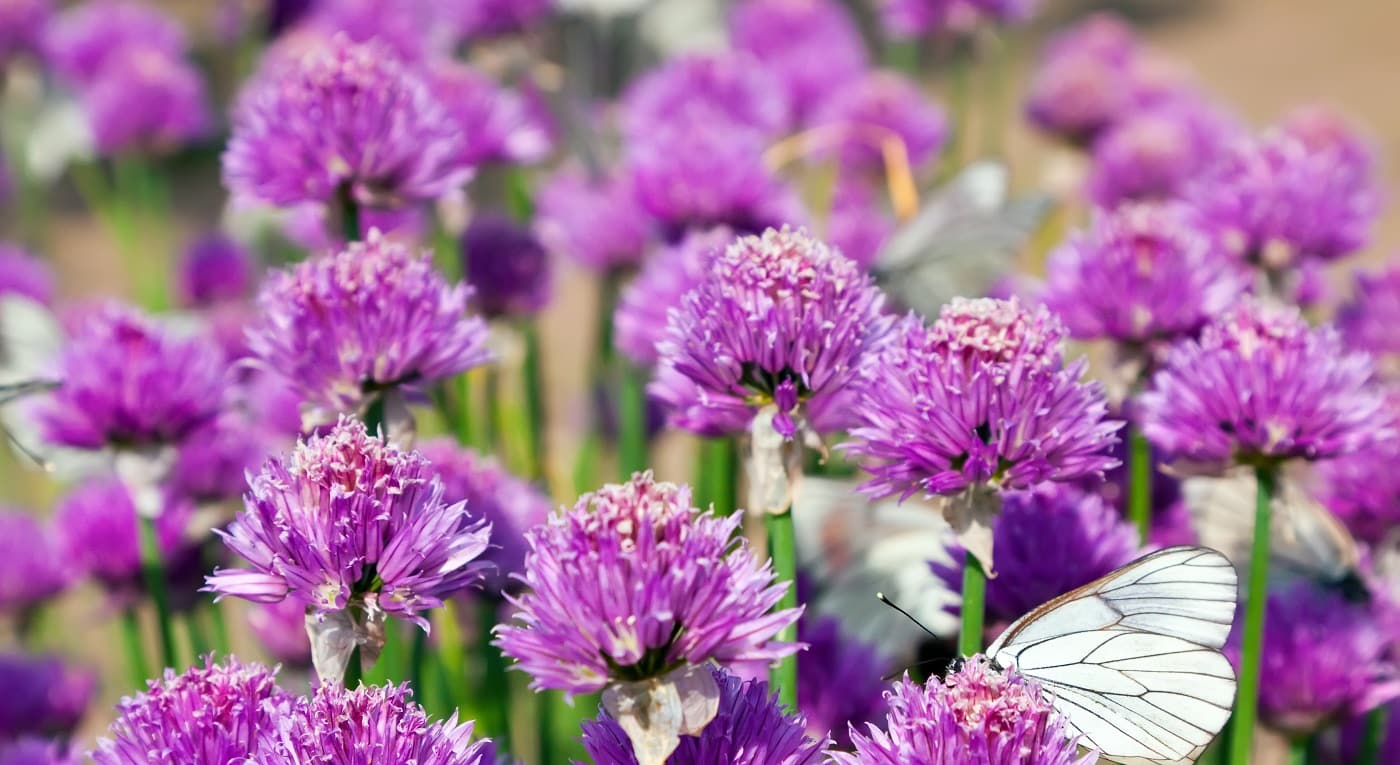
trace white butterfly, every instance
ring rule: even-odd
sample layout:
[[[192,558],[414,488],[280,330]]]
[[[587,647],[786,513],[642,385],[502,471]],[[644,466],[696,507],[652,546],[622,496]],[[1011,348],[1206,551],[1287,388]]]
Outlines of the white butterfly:
[[[995,662],[1041,682],[1051,703],[1104,759],[1130,765],[1179,765],[1196,761],[1230,717],[1236,686],[1233,666],[1221,652],[1236,614],[1237,572],[1223,555],[1203,547],[1172,547],[1141,558],[1092,583],[1047,602],[1010,625],[985,653]]]

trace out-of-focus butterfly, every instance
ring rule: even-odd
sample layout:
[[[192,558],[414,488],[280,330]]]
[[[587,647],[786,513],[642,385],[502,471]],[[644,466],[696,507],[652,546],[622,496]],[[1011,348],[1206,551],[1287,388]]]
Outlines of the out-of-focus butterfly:
[[[1233,566],[1221,553],[1202,547],[1174,547],[1143,557],[1096,581],[1047,602],[1010,625],[985,653],[993,662],[1039,681],[1048,700],[1104,759],[1129,765],[1180,765],[1195,761],[1220,731],[1230,716],[1236,685],[1233,667],[1220,650],[1230,633],[1236,609],[1237,575]]]
[[[62,333],[53,315],[41,304],[22,296],[8,295],[0,299],[0,428],[9,442],[20,452],[41,464],[47,464],[37,453],[38,438],[33,425],[25,415],[12,405],[27,397],[53,389],[59,383],[51,377],[54,357],[61,342]]]
[[[878,282],[902,304],[928,317],[936,317],[941,307],[955,296],[985,296],[998,280],[1014,270],[1014,261],[1053,205],[1050,197],[1043,194],[1011,198],[1008,167],[998,161],[982,160],[969,165],[933,194],[912,218],[892,235],[881,251],[872,270]]]

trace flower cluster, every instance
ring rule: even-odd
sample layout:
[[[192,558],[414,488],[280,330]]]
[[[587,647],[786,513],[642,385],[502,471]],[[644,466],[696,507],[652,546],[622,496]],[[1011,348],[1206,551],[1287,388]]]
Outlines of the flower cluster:
[[[176,291],[183,306],[206,308],[229,302],[236,302],[249,298],[255,279],[255,266],[250,253],[241,245],[224,234],[217,233],[204,236],[194,241],[184,250],[177,270],[178,280]]]
[[[849,638],[842,634],[840,620],[832,617],[807,618],[799,622],[798,639],[808,647],[798,657],[798,684],[797,707],[807,719],[807,732],[814,737],[830,736],[839,747],[849,748],[851,744],[849,729],[878,721],[887,710],[884,695],[888,685],[885,677],[890,661],[875,645]]]
[[[840,143],[842,164],[847,168],[868,173],[877,173],[883,170],[889,143],[896,141],[909,165],[916,168],[924,166],[944,144],[949,128],[944,113],[922,94],[917,84],[891,72],[879,71],[850,82],[822,101],[811,120],[813,125],[836,127],[848,134]]]
[[[1092,165],[1087,183],[1087,195],[1097,205],[1110,208],[1124,202],[1175,198],[1184,193],[1193,179],[1212,165],[1238,131],[1233,122],[1223,116],[1212,106],[1195,97],[1181,97],[1133,111],[1102,130],[1092,146]]]
[[[1394,330],[1400,321],[1400,268],[1393,267],[1378,273],[1357,275],[1354,295],[1351,300],[1339,308],[1336,320],[1337,327],[1347,345],[1353,349],[1368,352],[1374,356],[1382,372],[1392,378],[1400,369],[1400,338]]]
[[[574,169],[567,169],[554,175],[539,192],[536,226],[542,241],[553,251],[571,259],[592,270],[605,271],[636,265],[642,258],[654,232],[654,224],[635,200],[630,180],[624,177],[592,178]]]
[[[486,318],[531,316],[543,309],[552,297],[551,265],[548,252],[530,230],[499,214],[485,213],[475,217],[462,236],[464,270],[476,290],[478,308]]]
[[[868,56],[858,28],[844,6],[833,0],[751,0],[734,7],[727,20],[733,48],[751,55],[760,69],[775,76],[786,96],[788,114],[801,121],[820,108],[834,91],[862,76],[868,64]]]
[[[0,509],[0,612],[22,615],[25,611],[46,601],[66,589],[72,578],[71,565],[59,555],[57,541],[53,532],[32,515],[18,510]]]
[[[24,736],[67,737],[77,728],[93,698],[96,688],[96,675],[89,670],[68,664],[55,657],[0,653],[0,682],[5,691],[0,697],[0,742]]]
[[[704,281],[711,260],[735,239],[733,232],[724,226],[708,230],[692,232],[679,242],[665,248],[649,257],[638,274],[621,293],[614,316],[613,343],[617,350],[639,366],[650,368],[656,365],[659,358],[658,344],[665,338],[669,312],[681,305],[682,297]]]

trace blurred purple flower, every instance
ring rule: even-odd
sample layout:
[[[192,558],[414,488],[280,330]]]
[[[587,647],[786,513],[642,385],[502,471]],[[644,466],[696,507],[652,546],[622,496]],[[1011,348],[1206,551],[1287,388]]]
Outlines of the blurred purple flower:
[[[0,242],[0,297],[15,295],[28,298],[46,306],[52,306],[55,292],[54,276],[50,267],[43,261],[16,245]]]
[[[381,42],[354,43],[340,34],[327,43],[302,54],[273,59],[248,83],[235,108],[232,135],[223,159],[224,181],[232,192],[283,206],[310,201],[326,203],[348,199],[361,206],[392,208],[436,199],[463,186],[471,175],[463,131],[417,70],[400,60]]]
[[[127,487],[115,477],[92,477],[76,486],[58,501],[52,521],[58,548],[75,575],[91,577],[99,583],[121,604],[132,602],[144,592],[137,511]],[[166,562],[184,557],[191,548],[185,537],[193,509],[188,502],[171,497],[155,520],[158,545]]]
[[[1320,761],[1328,765],[1354,765],[1360,761],[1361,751],[1367,728],[1370,723],[1369,717],[1356,717],[1341,724],[1335,752],[1324,748]],[[1387,705],[1385,723],[1382,729],[1376,762],[1381,763],[1400,762],[1400,702],[1392,702]]]
[[[1368,136],[1343,115],[1325,106],[1312,105],[1299,108],[1289,113],[1281,123],[1280,130],[1300,141],[1311,151],[1332,153],[1342,172],[1364,178],[1374,174],[1377,163],[1376,149]]]
[[[1233,123],[1200,98],[1184,97],[1130,113],[1103,130],[1092,146],[1091,170],[1087,182],[1087,195],[1097,206],[1108,208],[1133,200],[1151,200],[1178,197],[1195,177],[1211,165],[1238,130]]]
[[[221,352],[202,336],[180,336],[135,310],[111,302],[83,314],[57,361],[60,388],[36,402],[36,415],[45,438],[49,443],[80,449],[139,448],[177,445],[217,416],[224,398],[226,362]]]
[[[228,411],[195,433],[180,446],[169,479],[169,487],[176,494],[197,505],[223,502],[239,498],[247,487],[246,473],[256,469],[271,451],[274,443],[274,431],[262,424],[255,424],[245,412]]]
[[[838,181],[826,227],[826,238],[838,251],[867,269],[874,265],[884,245],[897,228],[893,216],[882,207],[878,192],[867,184],[856,181]]]
[[[0,67],[7,66],[9,62],[23,55],[42,55],[44,46],[44,34],[49,27],[54,8],[53,0],[7,0],[0,4]]]
[[[795,714],[778,703],[776,694],[770,694],[767,684],[760,680],[744,680],[718,668],[711,668],[719,688],[718,714],[697,736],[681,736],[680,746],[665,760],[670,765],[819,765],[825,763],[830,740],[824,732],[810,738],[811,724],[800,714]],[[583,722],[581,743],[594,765],[638,765],[633,746],[620,724],[604,714],[593,720]]]
[[[1318,498],[1347,528],[1353,536],[1378,550],[1391,542],[1400,526],[1400,472],[1394,468],[1400,461],[1400,446],[1394,443],[1358,451],[1356,453],[1317,463],[1314,490]]]
[[[891,71],[876,71],[852,81],[826,95],[810,121],[814,127],[838,127],[849,132],[839,144],[841,160],[845,168],[879,178],[884,172],[886,146],[894,141],[900,145],[910,166],[919,169],[932,159],[945,142],[949,127],[943,111],[922,92],[917,83]]]
[[[30,737],[22,737],[13,741],[0,743],[0,765],[80,765],[81,761],[75,753],[65,751],[67,747],[45,739]]]
[[[886,696],[890,710],[884,731],[871,724],[866,733],[852,728],[855,753],[832,753],[835,765],[937,765],[971,763],[978,765],[1091,765],[1098,760],[1098,752],[1079,753],[1079,741],[1066,719],[1053,708],[1036,683],[1011,671],[993,667],[984,656],[970,657],[944,679],[933,675],[923,687],[905,677]]]
[[[744,431],[758,408],[773,402],[781,415],[805,419],[817,433],[839,430],[851,421],[852,411],[841,403],[852,387],[860,364],[882,341],[891,321],[882,312],[883,296],[857,264],[803,232],[785,228],[739,239],[712,257],[703,282],[685,294],[679,307],[671,312],[665,339],[657,346],[663,372],[648,390],[671,407],[673,423],[698,433],[719,435]],[[793,428],[779,428],[784,437],[793,437]]]
[[[292,597],[278,602],[255,604],[248,612],[248,626],[267,654],[279,664],[305,669],[312,666],[311,642],[306,629],[306,609],[303,603]]]
[[[181,57],[146,47],[133,47],[108,55],[108,63],[82,87],[80,99],[88,119],[99,155],[109,157],[136,152],[165,153],[209,134],[213,125],[207,95],[199,70]]]
[[[473,562],[487,550],[490,527],[468,516],[465,503],[445,504],[442,483],[421,453],[402,450],[368,434],[362,423],[344,418],[328,433],[300,443],[287,458],[270,458],[250,483],[244,510],[227,530],[216,531],[228,547],[249,563],[250,569],[218,569],[208,579],[208,591],[266,604],[291,597],[317,612],[341,611],[352,607],[399,617],[428,628],[421,611],[442,606],[442,599],[479,581],[485,563]]]
[[[428,72],[428,78],[435,95],[447,107],[449,117],[455,121],[464,136],[465,162],[474,165],[489,163],[532,163],[542,161],[553,149],[554,138],[547,114],[534,107],[525,95],[498,85],[487,76],[466,65],[451,59],[434,61]]]
[[[242,301],[249,297],[255,280],[253,257],[242,245],[222,233],[210,233],[191,242],[183,252],[178,265],[176,290],[182,305],[193,307],[208,307],[222,303]]]
[[[46,58],[61,76],[81,89],[98,77],[109,64],[133,51],[177,59],[183,57],[189,47],[187,37],[180,23],[152,5],[134,0],[96,0],[77,5],[66,11],[49,26],[45,40]]]
[[[74,732],[94,697],[97,677],[94,672],[68,664],[56,657],[6,653],[0,655],[0,686],[6,690],[0,697],[0,740],[9,740],[26,735],[53,737],[68,737]]]
[[[607,486],[581,498],[572,510],[554,516],[525,534],[529,548],[522,580],[529,590],[508,600],[518,608],[511,621],[496,627],[496,645],[533,678],[531,686],[574,694],[596,692],[615,682],[634,682],[655,677],[678,666],[715,662],[759,667],[798,650],[798,645],[773,641],[779,631],[799,618],[800,608],[771,612],[789,585],[776,583],[770,564],[762,563],[737,532],[742,516],[719,517],[693,508],[689,487],[657,482],[648,474],[637,474],[628,484]]]
[[[557,0],[458,0],[452,12],[463,36],[470,40],[501,36],[519,33],[539,23],[553,11]]]
[[[1264,643],[1261,658],[1262,676],[1270,679],[1260,689],[1260,719],[1265,725],[1292,736],[1306,737],[1340,719],[1357,715],[1400,697],[1400,671],[1393,656],[1394,635],[1388,633],[1371,604],[1348,601],[1341,593],[1304,580],[1271,591],[1268,597]],[[1238,664],[1241,620],[1236,619],[1236,627],[1224,651]]]
[[[733,6],[728,21],[731,43],[735,49],[751,55],[762,68],[776,77],[785,93],[789,113],[802,122],[840,87],[862,76],[868,65],[868,57],[859,29],[843,4],[834,0],[748,0]]]
[[[798,656],[798,709],[806,716],[808,734],[816,738],[831,737],[839,748],[851,747],[850,729],[879,721],[887,710],[884,694],[888,686],[884,676],[891,663],[876,646],[842,636],[839,619],[830,616],[799,621],[798,639],[809,647]]]
[[[0,508],[0,610],[7,614],[19,614],[22,621],[23,614],[65,590],[72,579],[71,563],[60,554],[54,532],[30,514],[19,510]]]
[[[210,658],[178,675],[174,669],[166,669],[163,679],[150,681],[147,691],[124,699],[118,707],[118,717],[107,733],[109,737],[99,740],[95,751],[90,754],[97,765],[147,765],[156,752],[161,759],[191,765],[219,765],[242,761],[258,753],[258,738],[286,718],[294,701],[290,695],[276,686],[273,672],[258,664],[242,664],[232,657],[217,665]]]
[[[473,287],[477,308],[486,319],[528,317],[544,310],[553,295],[552,271],[549,253],[528,228],[499,213],[484,212],[476,215],[463,233],[461,242],[464,271]]]
[[[657,344],[665,337],[669,311],[680,306],[682,297],[704,281],[711,260],[736,238],[731,230],[723,226],[690,233],[678,243],[661,249],[649,257],[638,274],[621,292],[613,320],[613,344],[618,351],[640,367],[652,368],[658,361]]]
[[[629,179],[624,176],[593,179],[580,170],[570,168],[557,173],[539,190],[536,224],[539,236],[550,250],[573,260],[588,269],[601,272],[635,265],[640,262],[655,232],[651,221],[636,199]]]
[[[465,285],[449,285],[434,268],[429,257],[372,231],[367,241],[352,243],[338,253],[308,260],[287,271],[273,273],[264,281],[257,302],[263,317],[248,333],[249,347],[266,369],[282,376],[300,389],[305,413],[315,423],[331,422],[338,413],[354,412],[388,391],[404,391],[412,395],[437,381],[489,361],[484,321],[464,314],[471,289]]]
[[[1391,265],[1385,270],[1372,274],[1358,273],[1355,278],[1355,289],[1352,298],[1337,310],[1336,324],[1344,341],[1350,348],[1370,353],[1375,357],[1378,367],[1385,376],[1392,378],[1400,374],[1400,332],[1395,331],[1400,325],[1400,265]]]
[[[1032,124],[1046,132],[1074,143],[1089,145],[1096,136],[1131,110],[1137,98],[1131,76],[1132,63],[1139,54],[1139,43],[1130,27],[1115,16],[1097,15],[1054,36],[1046,45],[1028,86],[1025,109]]]
[[[1221,466],[1231,464],[1275,464],[1291,458],[1322,459],[1358,452],[1395,438],[1394,418],[1388,414],[1385,397],[1373,378],[1371,361],[1363,354],[1345,352],[1337,332],[1329,327],[1312,329],[1295,309],[1247,299],[1235,304],[1205,327],[1199,340],[1188,340],[1171,349],[1162,368],[1153,376],[1151,388],[1140,397],[1142,428],[1148,438],[1171,457]]]
[[[636,80],[622,96],[619,119],[620,130],[628,143],[653,141],[659,126],[684,126],[689,129],[714,128],[723,133],[752,131],[765,138],[775,136],[788,122],[787,104],[780,84],[768,70],[746,55],[729,52],[713,54],[693,54],[670,60]]]
[[[327,39],[341,33],[356,43],[376,41],[387,46],[403,61],[418,63],[451,54],[461,37],[451,10],[453,3],[440,0],[317,0],[299,29]]]

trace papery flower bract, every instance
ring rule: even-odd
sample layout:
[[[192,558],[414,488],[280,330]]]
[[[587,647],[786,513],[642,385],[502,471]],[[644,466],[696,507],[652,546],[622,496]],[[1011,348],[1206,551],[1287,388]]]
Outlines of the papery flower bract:
[[[8,0],[0,5],[0,67],[8,66],[9,62],[23,55],[42,55],[45,32],[49,27],[54,8],[52,0]]]
[[[72,578],[70,564],[60,555],[54,533],[36,518],[22,511],[0,507],[0,610],[7,614],[19,614],[22,622],[25,612],[41,604],[66,589]]]
[[[303,603],[293,598],[287,598],[279,602],[255,604],[248,612],[248,626],[262,647],[271,658],[280,664],[303,669],[312,667],[312,648],[306,627],[306,609]]]
[[[226,235],[212,232],[193,241],[183,251],[178,265],[176,291],[182,305],[194,307],[208,307],[222,303],[240,301],[248,298],[255,280],[253,258],[243,246]]]
[[[636,475],[628,484],[607,486],[581,498],[574,508],[527,532],[528,553],[522,580],[529,590],[507,599],[517,608],[512,621],[498,626],[496,645],[532,678],[532,687],[576,694],[598,691],[615,682],[633,682],[658,677],[677,667],[714,661],[724,665],[761,666],[797,651],[799,645],[775,642],[776,633],[799,618],[800,608],[771,612],[789,585],[776,583],[770,564],[760,562],[743,538],[735,536],[741,516],[720,517],[694,509],[688,487],[655,481],[649,473]]]
[[[1310,328],[1296,309],[1248,299],[1235,304],[1205,327],[1199,340],[1188,340],[1173,348],[1140,400],[1143,433],[1169,456],[1203,463],[1274,464],[1291,458],[1324,459],[1371,448],[1395,437],[1394,418],[1388,413],[1385,396],[1373,379],[1371,362],[1364,354],[1345,352],[1337,332],[1330,327]]]
[[[1355,278],[1355,289],[1353,297],[1337,310],[1336,323],[1343,340],[1350,348],[1367,352],[1373,355],[1380,370],[1388,377],[1395,377],[1400,371],[1400,332],[1395,331],[1400,325],[1400,266],[1393,265],[1385,270],[1374,274],[1358,273]]]
[[[354,43],[339,35],[328,44],[301,55],[272,61],[249,82],[234,111],[232,133],[223,161],[224,182],[235,193],[283,206],[309,201],[327,203],[346,197],[363,206],[391,208],[438,198],[463,186],[473,170],[465,161],[465,134],[419,73],[378,42]]]
[[[634,196],[630,180],[623,176],[593,179],[580,170],[570,168],[559,172],[546,182],[539,192],[536,224],[541,240],[554,252],[569,258],[590,270],[604,271],[631,266],[640,262],[654,233],[654,225]]]
[[[99,156],[111,157],[129,153],[166,153],[207,135],[213,126],[204,83],[198,68],[183,59],[158,50],[134,46],[129,49],[112,54],[100,73],[84,84],[80,96]],[[132,108],[133,103],[139,103],[141,108]]]
[[[117,719],[91,755],[97,765],[148,765],[155,752],[163,759],[188,765],[224,765],[258,754],[258,738],[286,714],[292,703],[292,696],[276,686],[273,672],[258,664],[242,664],[232,657],[219,664],[209,659],[180,673],[166,668],[163,679],[150,681],[147,690],[121,702]]]
[[[730,53],[688,55],[671,60],[642,76],[630,86],[622,98],[619,117],[620,129],[628,142],[651,141],[659,127],[684,125],[687,129],[720,128],[724,132],[751,131],[765,137],[774,135],[784,127],[788,119],[787,104],[781,87],[768,70],[746,55]]]
[[[474,216],[461,238],[464,271],[472,284],[477,308],[488,319],[531,316],[545,308],[553,295],[552,272],[549,254],[530,229],[501,214],[484,212]]]
[[[859,30],[847,9],[834,0],[747,0],[733,6],[727,21],[732,47],[750,55],[779,81],[786,96],[789,112],[800,121],[820,107],[833,91],[861,76],[868,66],[868,56]]]
[[[876,71],[850,82],[826,95],[811,118],[813,127],[831,127],[848,131],[848,135],[838,144],[842,163],[846,168],[880,177],[885,168],[885,144],[898,141],[909,165],[915,169],[924,166],[944,144],[948,131],[947,120],[942,110],[923,94],[918,84],[894,72]]]
[[[718,713],[697,736],[682,736],[680,746],[665,760],[670,765],[818,765],[825,762],[830,741],[825,732],[809,738],[810,725],[802,715],[793,713],[778,703],[776,693],[771,694],[766,683],[760,680],[744,680],[718,668],[711,668],[720,691]],[[633,746],[620,724],[605,715],[582,723],[582,744],[593,765],[638,765]]]
[[[75,731],[94,697],[97,677],[92,671],[68,664],[56,657],[6,653],[0,655],[0,685],[5,691],[0,697],[0,742],[26,735],[68,738]]]
[[[1233,124],[1200,98],[1182,97],[1128,114],[1102,131],[1092,146],[1091,170],[1087,181],[1087,195],[1099,207],[1112,207],[1127,201],[1173,198],[1184,192],[1193,178],[1212,164],[1237,128]]]
[[[1249,274],[1217,248],[1208,230],[1190,208],[1179,204],[1132,204],[1098,215],[1086,232],[1076,235],[1051,254],[1047,264],[1048,282],[1043,298],[1047,307],[1062,318],[1073,336],[1086,339],[1107,338],[1151,353],[1152,345],[1193,335],[1211,319],[1236,302],[1252,286]]]
[[[555,0],[458,0],[452,12],[462,36],[472,40],[520,33],[547,17],[554,10]]]
[[[356,605],[428,626],[420,612],[441,606],[444,598],[479,581],[485,564],[476,561],[487,549],[490,527],[469,517],[464,502],[444,503],[442,483],[427,460],[418,452],[402,450],[368,434],[362,422],[343,418],[329,433],[300,442],[287,458],[270,458],[251,480],[244,510],[226,530],[216,530],[227,546],[249,563],[250,569],[218,569],[208,580],[208,591],[268,604],[291,596],[316,612],[340,611]]]
[[[128,487],[114,477],[99,476],[90,478],[79,484],[58,501],[52,522],[58,548],[76,575],[92,577],[119,601],[132,602],[144,591],[137,510]],[[193,508],[186,501],[170,496],[164,507],[154,521],[158,546],[167,565],[174,559],[183,557],[188,549],[185,536]]]
[[[80,88],[98,76],[114,58],[133,49],[178,58],[186,53],[188,46],[187,36],[178,21],[149,4],[132,0],[100,0],[75,6],[57,18],[50,26],[45,37],[45,59],[62,77]]]
[[[303,394],[303,406],[314,421],[332,421],[336,413],[354,412],[380,394],[402,389],[413,395],[430,384],[486,362],[490,358],[484,321],[464,314],[471,289],[464,285],[449,285],[427,257],[372,231],[367,241],[353,243],[337,253],[305,261],[291,269],[269,275],[256,300],[263,315],[259,323],[249,329],[248,345],[264,367],[293,383]]]
[[[1385,605],[1348,601],[1341,592],[1301,580],[1268,593],[1265,634],[1261,656],[1261,675],[1270,679],[1260,688],[1260,721],[1291,736],[1306,737],[1337,720],[1360,714],[1400,697],[1400,670],[1393,657],[1394,637],[1375,610]],[[1240,659],[1240,619],[1224,651],[1237,665]]]
[[[27,298],[46,306],[52,305],[55,289],[53,273],[46,263],[15,245],[0,242],[0,297],[15,295]]]
[[[888,684],[885,678],[890,662],[877,646],[843,636],[839,619],[831,617],[801,620],[797,638],[808,647],[798,656],[798,708],[806,718],[808,734],[814,737],[831,737],[838,747],[850,748],[850,729],[879,721],[887,710],[884,697]]]
[[[177,444],[218,415],[223,402],[226,363],[222,353],[205,338],[180,336],[137,311],[115,304],[106,304],[83,314],[57,361],[60,387],[36,403],[36,415],[46,442],[79,449],[158,447]]]
[[[483,589],[493,597],[510,588],[512,577],[523,572],[526,553],[525,532],[546,520],[556,507],[548,497],[528,482],[507,472],[496,459],[465,448],[449,437],[424,441],[418,448],[442,481],[444,500],[450,502],[465,501],[472,515],[489,523],[491,528],[491,547],[481,556],[481,560],[490,562],[495,569],[487,573]]]
[[[690,233],[678,243],[664,248],[649,257],[638,274],[620,293],[613,321],[613,344],[616,349],[634,363],[642,367],[653,367],[658,359],[657,343],[664,338],[670,309],[681,305],[681,297],[704,281],[711,258],[734,240],[734,233],[725,226]]]
[[[456,121],[464,136],[465,160],[474,166],[490,162],[509,163],[531,163],[541,161],[552,150],[554,142],[552,127],[546,120],[547,115],[533,107],[524,95],[499,85],[483,74],[455,60],[446,59],[433,62],[428,73],[429,81],[435,94],[447,109],[450,117]]]
[[[1050,484],[1028,491],[1007,492],[993,532],[997,577],[988,580],[985,600],[989,637],[1045,602],[1093,581],[1139,557],[1138,530],[1098,495],[1069,484]],[[954,592],[961,592],[965,551],[953,549],[948,563],[930,563],[932,570]]]
[[[884,296],[856,263],[803,232],[785,228],[739,239],[711,258],[704,281],[683,296],[680,306],[671,311],[665,338],[658,346],[663,373],[648,391],[671,407],[673,423],[700,433],[738,433],[746,428],[758,407],[774,402],[782,416],[802,415],[817,432],[834,432],[850,422],[853,413],[839,402],[850,390],[863,359],[881,343],[891,321],[882,313]],[[795,431],[776,422],[783,436],[792,437]]]
[[[458,723],[455,714],[445,721],[430,721],[423,708],[412,700],[412,691],[405,685],[363,686],[350,691],[338,685],[320,685],[309,699],[298,697],[287,714],[281,715],[259,728],[258,762],[268,765],[297,765],[314,762],[333,762],[339,765],[375,765],[391,763],[413,763],[417,765],[494,765],[494,747],[484,741],[472,742],[473,722]]]
[[[866,732],[852,729],[855,753],[832,753],[833,762],[840,765],[1091,765],[1098,760],[1098,752],[1078,753],[1080,741],[1065,718],[1054,709],[1034,681],[1007,670],[997,669],[980,655],[966,659],[960,668],[949,672],[946,678],[932,677],[922,686],[906,678],[896,683],[886,698],[890,708],[884,729],[871,725]]]

